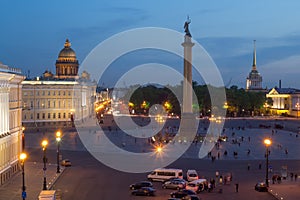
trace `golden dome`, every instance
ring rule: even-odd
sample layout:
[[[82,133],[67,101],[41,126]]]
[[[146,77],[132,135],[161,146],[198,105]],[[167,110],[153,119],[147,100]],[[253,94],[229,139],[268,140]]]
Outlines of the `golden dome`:
[[[59,61],[61,57],[62,59],[66,58],[64,59],[72,58],[76,59],[76,54],[74,50],[70,47],[71,45],[71,44],[67,38],[66,41],[64,45],[64,47],[60,52],[58,56]]]

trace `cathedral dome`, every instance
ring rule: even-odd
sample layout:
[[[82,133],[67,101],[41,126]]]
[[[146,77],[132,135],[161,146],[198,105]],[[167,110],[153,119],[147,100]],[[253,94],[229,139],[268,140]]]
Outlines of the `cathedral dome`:
[[[67,38],[66,41],[64,45],[64,47],[59,53],[58,58],[56,61],[56,77],[61,78],[74,78],[78,77],[78,69],[79,65],[78,60],[77,60],[75,51],[71,48],[71,44]]]
[[[71,44],[68,39],[67,39],[64,45],[64,47],[60,52],[58,56],[59,61],[61,57],[61,59],[66,59],[71,58],[76,59],[76,55],[75,51],[71,48]]]

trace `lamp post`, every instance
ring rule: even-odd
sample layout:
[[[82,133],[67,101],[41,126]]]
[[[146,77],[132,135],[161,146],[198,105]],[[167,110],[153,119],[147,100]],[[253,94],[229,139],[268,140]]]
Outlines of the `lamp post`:
[[[21,134],[22,138],[22,153],[25,149],[25,128],[23,125],[22,130],[22,136]]]
[[[43,186],[43,190],[47,190],[46,175],[46,168],[47,170],[46,165],[47,161],[46,152],[46,148],[48,144],[48,141],[47,140],[43,140],[42,142],[43,152],[43,160],[44,166],[43,170],[44,174]]]
[[[59,156],[60,145],[61,137],[61,132],[59,131],[57,131],[56,134],[57,149],[57,173],[60,173]]]
[[[269,182],[268,177],[269,176],[268,174],[269,170],[268,172],[269,164],[269,158],[268,160],[269,154],[269,148],[267,148],[271,145],[272,141],[270,139],[266,139],[265,138],[264,143],[266,147],[266,178],[265,182],[267,187],[269,186]]]
[[[22,172],[22,199],[25,200],[26,196],[26,192],[25,181],[25,175],[24,164],[25,160],[27,157],[26,153],[21,153],[19,159],[20,157]]]

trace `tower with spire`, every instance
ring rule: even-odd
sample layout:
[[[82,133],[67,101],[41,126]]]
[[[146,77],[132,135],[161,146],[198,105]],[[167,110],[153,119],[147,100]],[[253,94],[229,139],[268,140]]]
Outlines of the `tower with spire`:
[[[256,59],[256,40],[254,40],[254,44],[253,59],[252,69],[248,76],[246,80],[246,90],[249,91],[259,91],[263,90],[262,85],[262,77],[258,71],[257,72]]]

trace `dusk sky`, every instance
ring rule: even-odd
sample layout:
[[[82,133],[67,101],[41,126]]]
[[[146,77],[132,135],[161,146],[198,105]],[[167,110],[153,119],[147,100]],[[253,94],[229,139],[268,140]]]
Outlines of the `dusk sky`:
[[[245,87],[246,78],[251,69],[252,64],[253,40],[256,40],[257,52],[257,68],[263,78],[263,87],[271,88],[278,85],[278,80],[282,79],[282,86],[300,88],[299,76],[300,72],[300,1],[294,0],[281,1],[277,0],[233,0],[157,1],[139,1],[135,0],[129,1],[125,0],[111,1],[96,0],[90,1],[69,0],[63,1],[58,0],[46,1],[31,0],[25,1],[20,1],[1,0],[0,25],[0,62],[11,67],[21,68],[25,75],[29,69],[31,76],[39,76],[46,70],[50,70],[55,74],[55,62],[59,52],[62,48],[66,38],[69,38],[81,64],[92,49],[104,40],[115,34],[132,28],[157,27],[172,29],[184,33],[183,25],[188,14],[191,19],[190,30],[193,38],[201,44],[211,56],[217,65],[224,80],[225,85],[237,85],[241,87]]]

